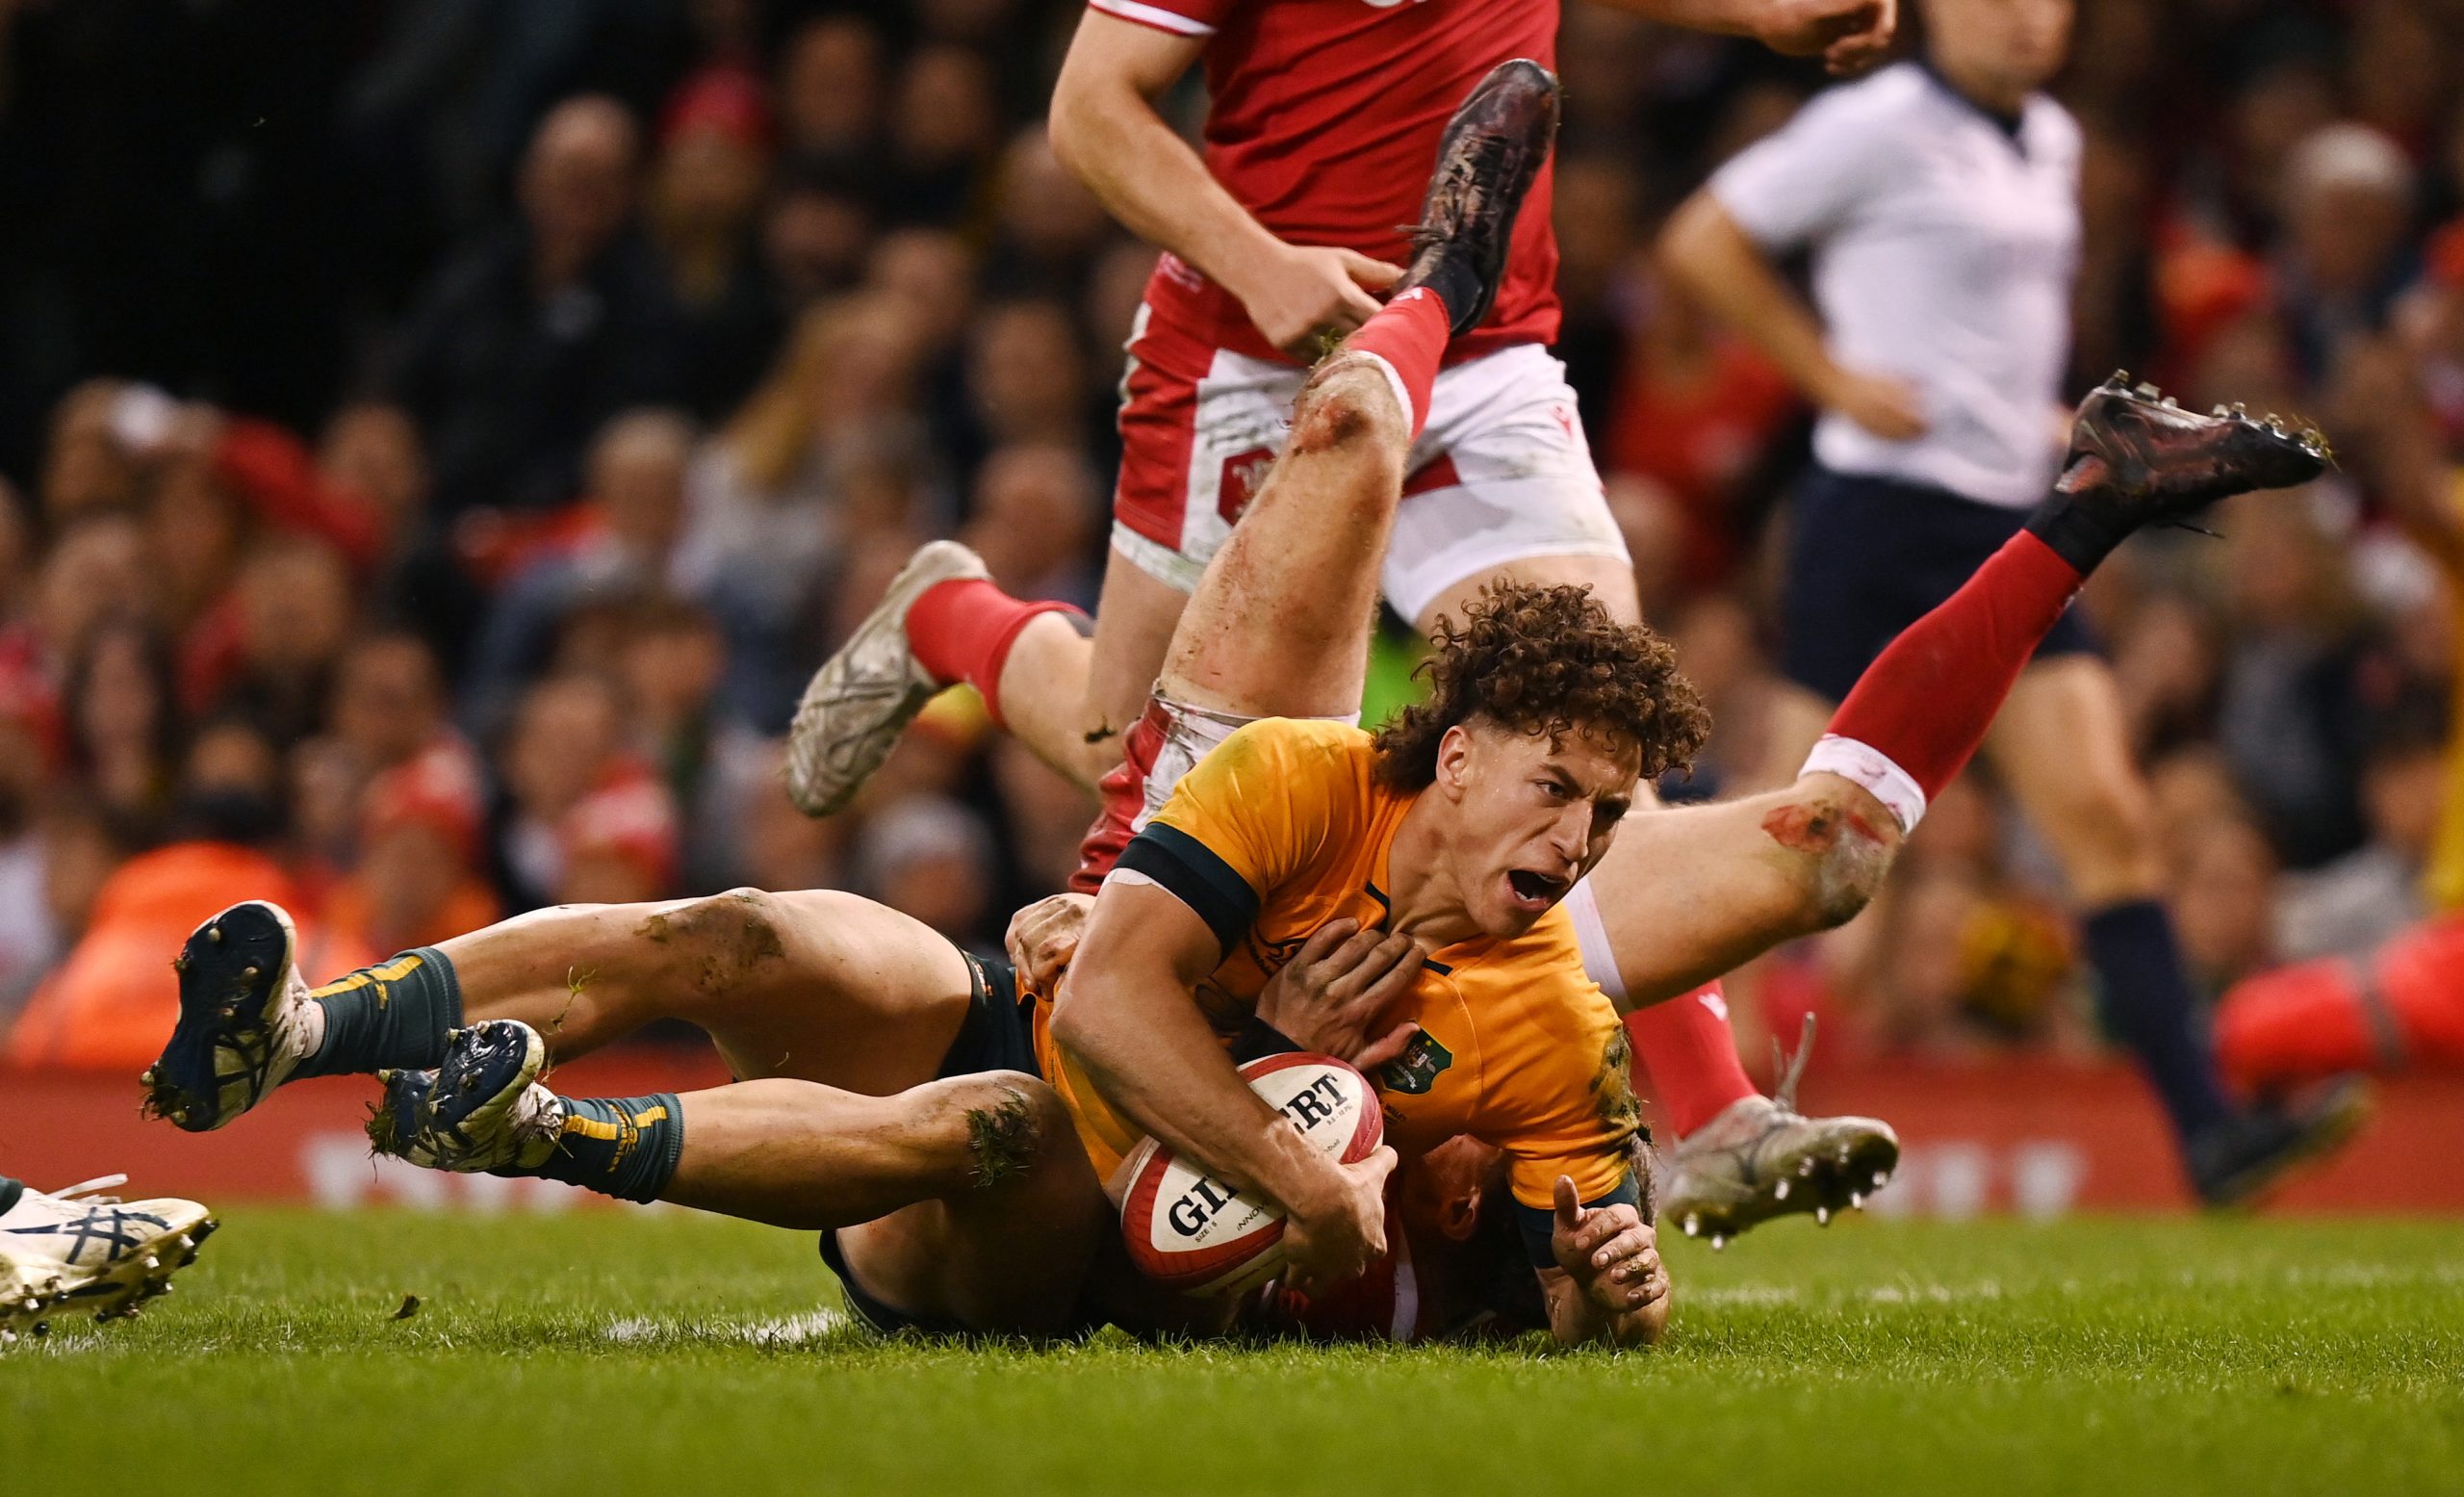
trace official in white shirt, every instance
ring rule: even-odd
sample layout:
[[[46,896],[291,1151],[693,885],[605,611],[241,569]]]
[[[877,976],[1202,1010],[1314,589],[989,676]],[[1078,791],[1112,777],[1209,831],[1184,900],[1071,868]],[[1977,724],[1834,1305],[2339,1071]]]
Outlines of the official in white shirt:
[[[2040,88],[2062,67],[2072,18],[2072,0],[1924,0],[1924,55],[1817,96],[1784,128],[1737,155],[1670,219],[1661,258],[1676,284],[1760,347],[1820,409],[1812,467],[1796,495],[1783,607],[1783,671],[1792,684],[1774,764],[1798,763],[1835,704],[1886,643],[1953,592],[2014,533],[2057,475],[2064,450],[2058,423],[2079,235],[2080,128]],[[2065,616],[2012,691],[1984,751],[2065,868],[2111,1029],[2133,1047],[2173,1121],[2193,1184],[2211,1203],[2239,1199],[2315,1139],[2285,1114],[2240,1112],[2224,1094],[2168,912],[2147,787],[2132,758],[2112,673],[2076,618]],[[1808,252],[1816,317],[1780,276],[1774,259]]]

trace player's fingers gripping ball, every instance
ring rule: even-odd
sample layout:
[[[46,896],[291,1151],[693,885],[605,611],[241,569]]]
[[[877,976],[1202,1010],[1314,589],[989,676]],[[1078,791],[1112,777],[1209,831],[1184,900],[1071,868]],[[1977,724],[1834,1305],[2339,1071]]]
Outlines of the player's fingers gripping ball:
[[[1151,1138],[1130,1155],[1130,1184],[1121,1203],[1122,1229],[1132,1260],[1145,1277],[1198,1297],[1245,1291],[1271,1277],[1284,1261],[1285,1215],[1279,1206],[1249,1198]],[[1343,1164],[1358,1163],[1381,1147],[1383,1117],[1373,1085],[1353,1067],[1325,1054],[1287,1053],[1263,1058],[1240,1067],[1240,1073],[1261,1098],[1291,1122],[1313,1146]]]

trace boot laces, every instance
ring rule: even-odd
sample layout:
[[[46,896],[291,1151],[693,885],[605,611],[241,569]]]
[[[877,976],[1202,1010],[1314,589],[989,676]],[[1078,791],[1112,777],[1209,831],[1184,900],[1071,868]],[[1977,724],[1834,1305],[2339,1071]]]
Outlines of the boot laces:
[[[1816,1032],[1816,1015],[1810,1011],[1804,1017],[1799,1044],[1793,1056],[1786,1055],[1778,1037],[1772,1037],[1774,1071],[1778,1081],[1772,1094],[1772,1101],[1782,1113],[1797,1114],[1796,1095],[1803,1073],[1810,1059]]]
[[[1450,200],[1463,200],[1457,219],[1469,219],[1476,214],[1468,199],[1478,191],[1482,177],[1502,168],[1510,143],[1502,135],[1484,134],[1472,141],[1469,152],[1448,161],[1444,178],[1428,195],[1432,210]],[[1425,220],[1401,228],[1415,252],[1446,240],[1462,226],[1448,227]]]
[[[126,1184],[128,1176],[123,1173],[93,1177],[47,1194],[57,1200],[91,1197],[91,1204],[113,1204],[118,1201],[118,1197],[96,1194]]]

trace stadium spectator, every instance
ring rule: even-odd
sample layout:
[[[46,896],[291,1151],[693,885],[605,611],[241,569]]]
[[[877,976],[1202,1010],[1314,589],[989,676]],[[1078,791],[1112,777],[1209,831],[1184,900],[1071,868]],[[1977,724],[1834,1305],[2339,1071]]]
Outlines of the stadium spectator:
[[[956,228],[983,210],[982,194],[1000,137],[993,70],[979,52],[963,46],[937,44],[918,49],[899,73],[888,114],[887,157],[882,182],[883,200],[892,219]]]
[[[102,807],[131,830],[158,827],[167,810],[177,766],[180,716],[169,654],[155,632],[132,617],[106,622],[88,635],[66,684],[65,713],[71,764],[80,772]]]
[[[818,299],[849,290],[860,274],[876,230],[874,208],[856,168],[826,160],[792,160],[782,168],[760,223],[760,252],[780,314],[792,315]]]
[[[727,710],[721,691],[726,661],[724,636],[709,614],[682,602],[664,598],[644,601],[628,617],[616,666],[627,702],[631,749],[648,762],[683,816],[682,865],[688,888],[716,889],[732,885],[743,796],[769,759],[768,744]]]
[[[465,698],[465,718],[483,734],[499,723],[523,684],[559,658],[574,628],[587,623],[590,610],[654,593],[667,583],[683,520],[686,476],[695,443],[694,427],[680,413],[637,409],[615,417],[596,435],[589,450],[584,499],[509,557],[510,570],[475,649]]]
[[[2369,837],[2360,846],[2314,869],[2288,875],[2278,898],[2273,954],[2288,962],[2333,955],[2362,957],[2426,914],[2421,887],[2445,791],[2448,725],[2444,702],[2424,693],[2409,693],[2375,713],[2364,740],[2359,793]]]
[[[999,211],[993,250],[987,258],[988,276],[996,295],[1045,296],[1074,301],[1111,227],[1101,204],[1054,154],[1040,126],[1014,134],[1002,154],[997,194]]]
[[[733,408],[759,376],[781,333],[777,300],[759,262],[752,235],[768,171],[773,127],[757,79],[741,66],[718,64],[689,77],[669,100],[662,116],[646,217],[679,309],[682,402],[702,420],[718,419]]]
[[[865,159],[878,147],[883,104],[880,85],[886,72],[883,40],[872,23],[857,15],[842,14],[814,19],[793,34],[783,47],[776,86],[787,149],[806,158]]]
[[[1083,456],[1072,448],[1043,444],[1019,444],[996,449],[979,469],[970,519],[962,535],[982,556],[1005,591],[1023,598],[1063,600],[1092,611],[1100,578],[1088,560],[1095,548],[1102,510],[1095,479]]]
[[[17,1065],[141,1069],[158,1052],[177,1000],[160,958],[166,932],[193,925],[229,902],[234,889],[279,889],[299,899],[299,888],[271,849],[280,829],[280,765],[273,744],[244,721],[224,720],[204,727],[190,748],[181,777],[171,840],[122,864],[97,890],[82,935],[19,1014],[0,1057]],[[303,931],[303,959],[328,960],[317,931]],[[330,955],[346,961],[356,954],[334,948]]]
[[[634,225],[638,130],[617,101],[595,96],[570,99],[550,112],[533,136],[519,175],[520,221],[466,246],[435,275],[403,330],[392,377],[393,392],[419,421],[431,456],[438,508],[449,516],[477,505],[537,511],[565,503],[576,491],[583,445],[603,421],[625,407],[662,401],[677,394],[675,309],[655,258]]]
[[[566,674],[530,687],[519,707],[500,761],[500,773],[511,798],[511,813],[500,836],[497,856],[522,908],[556,902],[620,902],[664,894],[677,862],[675,805],[646,761],[626,746],[619,695],[609,683],[594,675]]]
[[[2304,368],[2316,378],[2329,373],[2348,339],[2383,327],[2390,307],[2417,266],[2417,250],[2408,240],[2416,195],[2413,166],[2394,141],[2368,125],[2339,121],[2315,130],[2295,148],[2285,165],[2283,239],[2277,269],[2281,304]]]

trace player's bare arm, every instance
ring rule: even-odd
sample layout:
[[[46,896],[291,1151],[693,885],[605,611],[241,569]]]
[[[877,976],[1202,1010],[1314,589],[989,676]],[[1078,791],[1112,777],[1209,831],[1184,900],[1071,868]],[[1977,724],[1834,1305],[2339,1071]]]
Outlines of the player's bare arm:
[[[1256,1020],[1303,1050],[1331,1055],[1368,1072],[1401,1054],[1420,1028],[1408,1020],[1389,1022],[1390,1011],[1410,992],[1424,949],[1408,936],[1363,929],[1357,921],[1340,917],[1320,928],[1260,992]],[[1014,915],[1006,939],[1007,954],[1029,987],[1050,993],[1074,957],[1095,900],[1081,893],[1061,893],[1037,901]]]
[[[1923,434],[1928,425],[1914,389],[1890,375],[1843,368],[1831,357],[1819,323],[1762,251],[1707,190],[1697,190],[1672,216],[1659,244],[1660,262],[1667,274],[1686,293],[1763,351],[1809,400],[1825,409],[1838,411],[1877,436],[1901,442]]]
[[[1286,1209],[1292,1271],[1303,1279],[1335,1280],[1355,1276],[1385,1248],[1382,1187],[1397,1156],[1385,1148],[1355,1166],[1340,1166],[1310,1148],[1295,1129],[1243,1083],[1197,1005],[1195,989],[1221,962],[1220,944],[1211,927],[1175,895],[1162,889],[1116,879],[1098,895],[1075,962],[1062,983],[1051,1020],[1054,1043],[1087,1071],[1107,1098],[1132,1121],[1214,1174]]]
[[[1557,1267],[1537,1270],[1553,1333],[1564,1345],[1603,1340],[1623,1346],[1654,1343],[1664,1329],[1669,1307],[1669,1282],[1656,1247],[1656,1231],[1630,1203],[1585,1208],[1570,1176],[1561,1175],[1555,1180],[1551,1246]]]
[[[1197,60],[1204,39],[1171,35],[1090,9],[1084,15],[1054,90],[1047,129],[1054,151],[1126,227],[1177,255],[1237,296],[1263,336],[1279,348],[1314,351],[1321,334],[1347,332],[1366,322],[1379,304],[1373,293],[1393,285],[1402,270],[1347,248],[1290,245],[1272,235],[1211,175],[1197,154],[1162,117],[1153,102]]]

